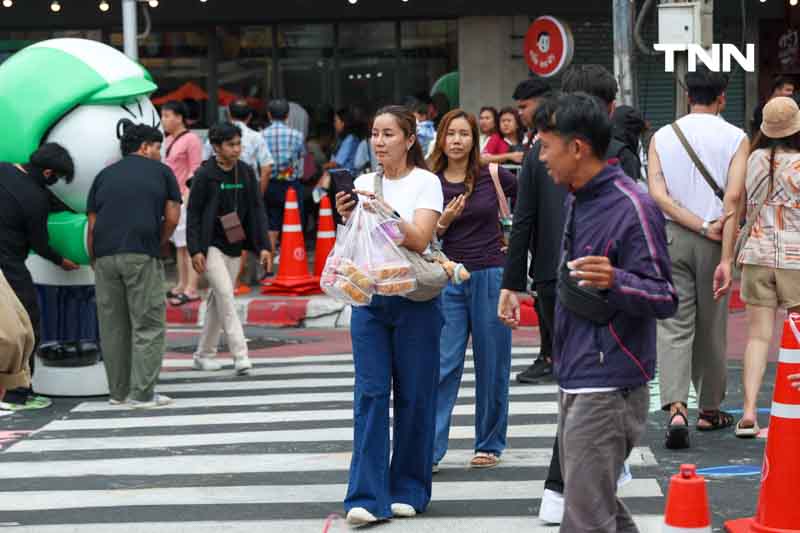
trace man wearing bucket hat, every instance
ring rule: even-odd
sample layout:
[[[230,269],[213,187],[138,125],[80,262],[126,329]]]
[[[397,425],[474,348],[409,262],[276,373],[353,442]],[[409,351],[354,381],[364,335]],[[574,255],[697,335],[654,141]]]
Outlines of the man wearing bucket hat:
[[[736,230],[735,214],[744,177],[750,144],[744,131],[726,122],[720,115],[726,104],[727,76],[701,67],[685,76],[691,113],[658,130],[649,146],[648,167],[649,192],[667,217],[667,235],[674,282],[680,301],[676,315],[658,322],[658,366],[661,408],[669,413],[665,443],[668,449],[688,448],[690,444],[687,406],[690,386],[693,382],[698,395],[699,410],[696,426],[697,431],[719,430],[731,426],[734,421],[731,415],[720,410],[727,388],[726,343],[728,310],[727,298],[716,298],[712,286],[715,268],[720,263],[722,235]]]
[[[741,184],[738,196],[746,192],[747,223],[738,240],[734,232],[725,234],[721,259],[715,278],[715,290],[720,295],[726,293],[731,284],[732,261],[742,268],[741,297],[747,305],[748,341],[744,356],[744,406],[742,418],[737,422],[735,433],[739,438],[751,438],[758,435],[757,410],[757,398],[764,374],[777,308],[783,308],[792,313],[800,312],[800,258],[796,252],[800,244],[800,141],[800,109],[792,98],[781,96],[772,99],[765,105],[760,130],[761,136],[757,137],[747,165],[746,181]]]

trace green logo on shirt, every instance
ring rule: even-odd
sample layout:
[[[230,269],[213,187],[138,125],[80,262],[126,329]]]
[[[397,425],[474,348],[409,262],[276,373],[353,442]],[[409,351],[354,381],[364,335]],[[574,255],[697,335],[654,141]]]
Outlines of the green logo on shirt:
[[[220,186],[221,190],[241,189],[245,188],[243,184],[230,184],[222,183]]]

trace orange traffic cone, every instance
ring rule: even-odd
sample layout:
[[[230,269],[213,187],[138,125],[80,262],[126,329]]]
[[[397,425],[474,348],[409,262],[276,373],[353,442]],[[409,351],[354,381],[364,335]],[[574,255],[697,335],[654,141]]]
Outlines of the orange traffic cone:
[[[320,277],[324,268],[326,260],[328,256],[334,247],[336,240],[336,232],[331,205],[330,198],[326,195],[323,196],[320,204],[315,256],[315,276]]]
[[[261,290],[262,294],[280,295],[302,295],[317,294],[321,292],[319,284],[320,279],[311,275],[308,268],[297,195],[294,189],[290,187],[287,191],[281,241],[281,258],[277,277],[263,286]]]
[[[800,391],[791,387],[788,376],[800,373],[800,314],[792,314],[785,321],[776,376],[767,443],[762,468],[761,488],[755,517],[725,522],[725,528],[728,533],[800,533],[800,508],[794,488],[800,477],[800,408]]]
[[[663,533],[711,533],[711,520],[705,478],[696,474],[696,465],[685,464],[680,466],[680,472],[671,478],[666,505]]]

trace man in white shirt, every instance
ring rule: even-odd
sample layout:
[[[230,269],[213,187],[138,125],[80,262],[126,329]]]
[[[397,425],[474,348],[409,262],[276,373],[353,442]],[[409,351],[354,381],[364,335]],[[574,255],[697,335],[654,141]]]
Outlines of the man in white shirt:
[[[664,126],[654,136],[649,146],[648,167],[649,192],[667,217],[667,233],[673,278],[679,298],[678,310],[674,317],[658,322],[658,368],[662,409],[670,412],[665,444],[670,449],[688,448],[690,444],[687,411],[689,384],[693,383],[699,399],[698,431],[722,429],[733,424],[733,417],[719,409],[727,391],[726,342],[728,310],[727,298],[715,298],[712,280],[720,260],[723,232],[735,232],[737,223],[733,217],[745,177],[749,146],[748,138],[742,130],[726,122],[720,115],[726,104],[727,76],[699,67],[696,72],[688,73],[685,78],[690,104],[690,113],[675,122],[714,183],[709,183],[672,126]]]

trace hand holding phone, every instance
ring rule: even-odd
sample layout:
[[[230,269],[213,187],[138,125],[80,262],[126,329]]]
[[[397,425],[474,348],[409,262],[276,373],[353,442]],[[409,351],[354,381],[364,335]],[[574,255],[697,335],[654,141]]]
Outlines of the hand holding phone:
[[[351,174],[349,170],[342,168],[335,168],[328,171],[334,183],[334,190],[336,193],[345,192],[349,194],[354,202],[358,203],[358,196],[354,191],[355,187],[354,183],[356,178]]]

